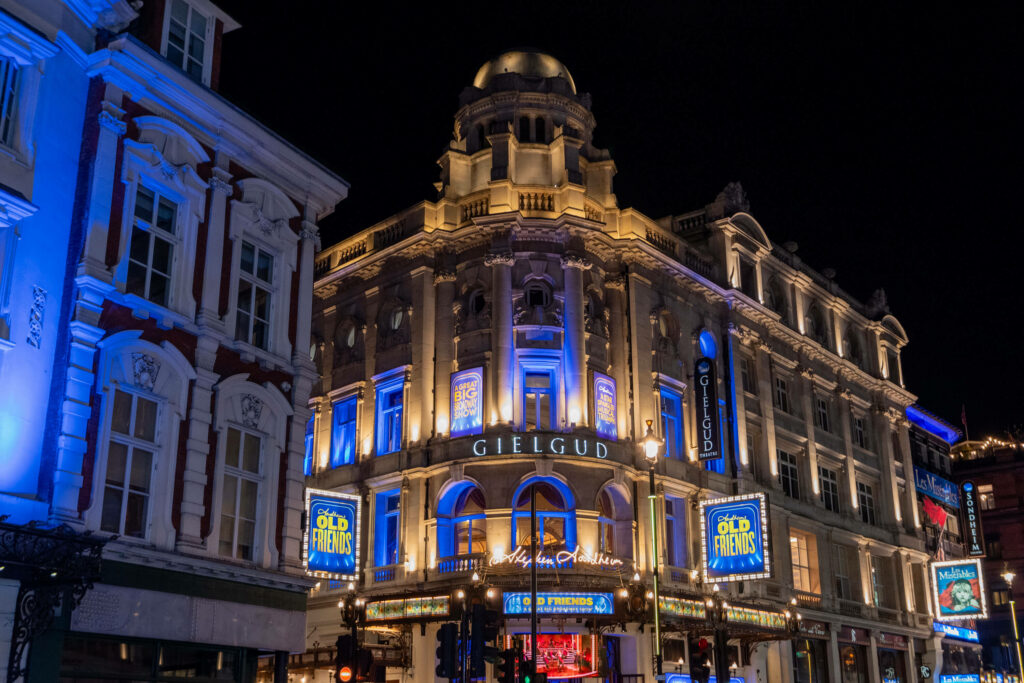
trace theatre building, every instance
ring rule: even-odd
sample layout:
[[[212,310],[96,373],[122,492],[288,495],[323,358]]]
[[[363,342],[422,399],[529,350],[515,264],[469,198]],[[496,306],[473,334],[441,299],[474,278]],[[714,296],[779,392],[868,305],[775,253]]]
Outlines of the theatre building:
[[[240,27],[210,0],[34,0],[0,5],[0,387],[0,681],[253,680],[260,652],[302,650],[308,580],[301,562],[303,433],[315,371],[307,351],[318,221],[348,194],[345,182],[217,94],[224,34]]]
[[[529,562],[537,561],[540,593],[538,663],[553,678],[653,676],[652,580],[658,567],[661,646],[666,674],[687,673],[698,638],[724,637],[730,672],[744,681],[872,683],[913,680],[918,660],[935,667],[940,654],[929,616],[925,539],[914,487],[906,407],[916,400],[903,384],[899,358],[908,338],[879,293],[863,305],[788,249],[774,243],[751,214],[741,187],[733,183],[703,208],[655,219],[618,204],[613,187],[615,160],[595,143],[591,97],[578,91],[567,67],[549,55],[516,50],[486,63],[460,97],[452,139],[439,161],[438,194],[317,254],[312,352],[320,374],[306,431],[308,489],[358,496],[360,536],[352,590],[366,602],[367,637],[392,680],[434,680],[438,625],[458,619],[465,601],[478,590],[502,613],[502,642],[529,632]],[[325,571],[309,602],[307,652],[292,659],[291,673],[326,679],[348,585],[345,571]],[[651,515],[644,441],[648,422],[661,446],[654,466],[656,512]],[[530,551],[530,489],[535,489],[540,548],[535,558]]]

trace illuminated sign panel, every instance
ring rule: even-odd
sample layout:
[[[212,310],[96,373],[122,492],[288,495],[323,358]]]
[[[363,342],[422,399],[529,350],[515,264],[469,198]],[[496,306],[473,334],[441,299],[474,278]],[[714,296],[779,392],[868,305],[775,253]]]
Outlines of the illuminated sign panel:
[[[608,455],[608,446],[603,440],[559,433],[530,432],[528,433],[513,433],[509,435],[481,438],[474,441],[472,447],[473,454],[477,456],[496,455],[527,455],[542,454],[569,455],[606,459]]]
[[[931,563],[933,595],[937,612],[936,619],[942,621],[955,621],[976,618],[987,619],[987,609],[981,561],[977,559],[967,559]]]
[[[665,673],[665,683],[692,683],[692,680],[689,674],[681,673]],[[734,676],[729,678],[729,683],[745,683],[744,677],[738,677]],[[717,677],[713,674],[708,678],[708,683],[717,683]]]
[[[611,440],[617,440],[617,420],[616,387],[615,380],[603,374],[595,372],[594,377],[595,429],[597,436]]]
[[[361,503],[358,495],[344,494],[327,491],[307,489],[306,496],[307,523],[304,538],[307,573],[327,578],[353,580],[357,578],[359,559],[359,536]]]
[[[938,676],[938,683],[980,683],[980,674],[942,674]]]
[[[980,642],[978,631],[949,624],[933,622],[933,627],[936,632],[942,633],[949,637],[976,643]]]
[[[432,597],[421,597],[370,602],[366,606],[366,621],[386,621],[398,619],[444,616],[448,616],[450,612],[450,599],[448,595]]]
[[[612,593],[598,593],[580,592],[564,593],[546,592],[537,594],[537,614],[604,615],[610,615],[614,613]],[[529,592],[506,592],[503,597],[504,615],[527,615],[531,613],[531,598]]]
[[[956,484],[914,465],[915,486],[918,491],[935,499],[955,509],[960,507],[960,498]]]
[[[771,577],[769,533],[767,514],[767,494],[755,493],[701,501],[701,544],[704,581],[714,583]]]
[[[451,413],[450,434],[452,438],[469,435],[481,434],[483,426],[483,368],[473,368],[453,373],[451,377]]]
[[[718,408],[717,385],[714,361],[705,357],[697,360],[695,366],[695,381],[698,442],[698,455],[700,462],[722,458],[720,440],[720,428]]]
[[[980,513],[978,506],[978,495],[977,488],[972,481],[963,481],[960,487],[962,524],[968,557],[984,557],[986,553]]]

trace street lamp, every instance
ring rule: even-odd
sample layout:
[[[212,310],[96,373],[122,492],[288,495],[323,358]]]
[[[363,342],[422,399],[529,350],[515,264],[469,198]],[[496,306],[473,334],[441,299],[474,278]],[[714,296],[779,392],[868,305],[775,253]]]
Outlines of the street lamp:
[[[653,421],[649,419],[646,422],[646,433],[642,441],[643,451],[649,466],[649,494],[651,521],[651,525],[654,613],[654,637],[656,677],[662,677],[662,656],[660,644],[659,583],[658,552],[656,508],[655,466],[663,443],[654,433],[652,427]]]
[[[1013,597],[1012,584],[1016,574],[1007,568],[1001,576],[1007,584],[1009,593],[1010,600],[1011,616],[1015,638],[1015,644],[1018,666],[1018,672],[1024,676],[1024,661],[1022,658],[1020,643],[1020,638],[1015,611],[1015,601]]]

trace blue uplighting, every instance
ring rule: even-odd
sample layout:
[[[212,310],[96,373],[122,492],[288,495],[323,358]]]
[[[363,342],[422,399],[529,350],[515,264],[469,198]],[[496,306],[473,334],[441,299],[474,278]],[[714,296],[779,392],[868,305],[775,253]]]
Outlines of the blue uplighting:
[[[928,432],[942,439],[951,445],[957,442],[960,437],[959,431],[949,425],[933,415],[916,405],[911,405],[906,408],[906,417],[913,423]]]

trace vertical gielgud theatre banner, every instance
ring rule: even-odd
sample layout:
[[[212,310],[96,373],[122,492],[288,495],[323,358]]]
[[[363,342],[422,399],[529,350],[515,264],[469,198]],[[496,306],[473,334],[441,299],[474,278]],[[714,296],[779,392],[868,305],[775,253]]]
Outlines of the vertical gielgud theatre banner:
[[[711,358],[702,357],[695,362],[695,383],[698,445],[698,457],[701,462],[722,458],[716,375],[714,362]]]
[[[307,572],[311,575],[334,579],[353,580],[357,577],[359,566],[359,538],[361,501],[358,495],[311,489],[306,490],[306,528],[304,539]]]

